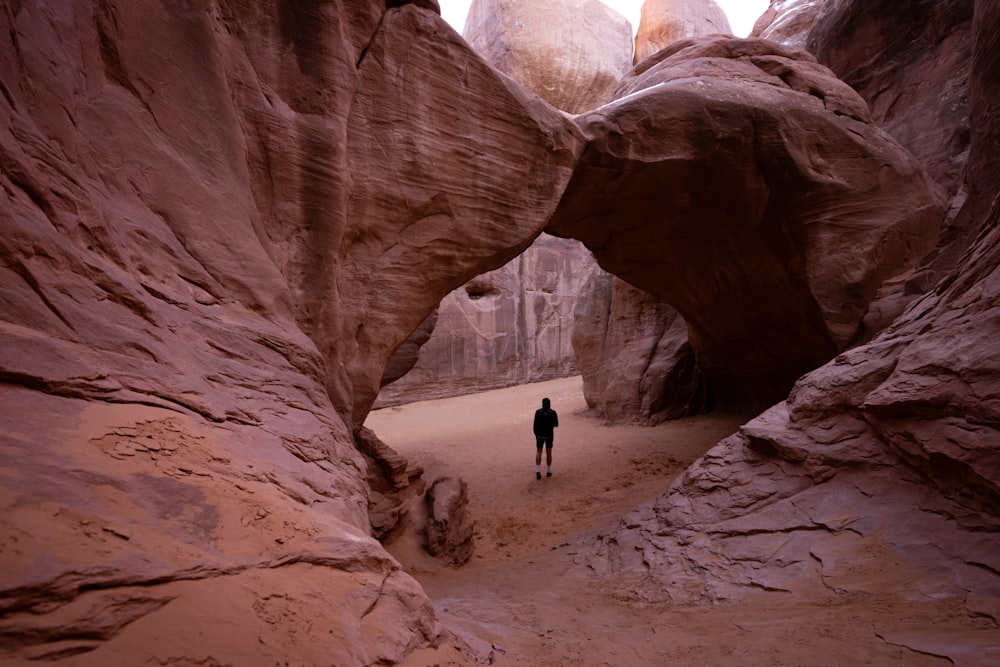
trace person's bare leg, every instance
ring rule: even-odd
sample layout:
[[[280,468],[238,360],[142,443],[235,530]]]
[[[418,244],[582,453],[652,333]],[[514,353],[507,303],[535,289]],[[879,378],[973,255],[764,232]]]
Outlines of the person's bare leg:
[[[538,446],[536,456],[536,479],[541,479],[541,474],[540,469],[542,453],[542,448]]]
[[[552,476],[552,448],[547,446],[546,450],[547,476]],[[539,459],[540,457],[540,451],[539,453]]]

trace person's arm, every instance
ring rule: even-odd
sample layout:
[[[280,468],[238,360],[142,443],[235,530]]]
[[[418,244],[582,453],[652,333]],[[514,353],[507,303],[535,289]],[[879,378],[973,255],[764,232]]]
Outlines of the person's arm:
[[[552,412],[553,416],[553,427],[557,427],[559,426],[557,413],[553,410]]]

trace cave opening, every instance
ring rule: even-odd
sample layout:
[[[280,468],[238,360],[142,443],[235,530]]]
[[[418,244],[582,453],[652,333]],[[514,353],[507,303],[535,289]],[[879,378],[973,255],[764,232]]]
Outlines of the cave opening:
[[[398,455],[395,471],[372,480],[372,522],[376,535],[405,568],[430,588],[447,581],[455,569],[507,568],[568,543],[658,497],[682,471],[754,414],[743,409],[712,414],[712,393],[698,375],[683,318],[663,302],[605,273],[580,241],[542,234],[530,247],[503,267],[477,276],[445,296],[418,344],[400,348],[411,359],[389,363],[410,370],[390,374],[365,422],[366,437]],[[532,417],[546,397],[558,413],[552,477],[536,476]],[[434,522],[435,486],[443,480],[458,480],[451,491],[462,515],[445,518],[459,534],[464,520],[466,535],[451,536],[452,543],[433,554],[427,526]],[[652,359],[667,352],[663,340],[672,331],[683,349],[672,365],[680,375],[670,376]],[[598,404],[586,396],[581,364],[589,364],[587,382],[599,377],[601,397],[617,390],[624,397]],[[624,356],[609,355],[593,345],[594,338],[629,350]],[[631,310],[615,312],[614,299],[627,301]],[[361,449],[370,454],[378,448],[370,443]],[[655,381],[663,387],[649,391]]]

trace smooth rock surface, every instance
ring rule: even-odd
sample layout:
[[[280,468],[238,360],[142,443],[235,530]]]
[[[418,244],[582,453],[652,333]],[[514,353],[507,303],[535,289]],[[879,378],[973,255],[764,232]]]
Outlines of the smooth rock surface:
[[[769,7],[756,22],[750,36],[775,42],[791,48],[806,49],[810,32],[817,16],[829,0],[771,0]]]
[[[907,305],[951,271],[975,238],[979,223],[986,210],[971,211],[964,202],[981,200],[970,196],[964,178],[971,142],[969,77],[973,46],[973,0],[921,1],[901,13],[890,3],[867,3],[827,2],[816,17],[806,47],[863,96],[870,105],[874,120],[920,161],[929,175],[941,185],[950,201],[950,210],[943,223],[940,242],[915,273],[886,295],[889,313],[897,315],[900,305]]]
[[[596,108],[609,100],[620,79],[631,67],[633,50],[632,27],[626,19],[599,0],[472,0],[463,34],[473,49],[499,70],[520,82],[558,109],[574,114]]]
[[[641,4],[640,20],[635,39],[635,51],[633,61],[637,63],[675,42],[685,39],[715,34],[733,34],[727,15],[714,0],[647,0]]]
[[[903,13],[890,3],[826,2],[815,18],[806,47],[868,102],[874,121],[905,147],[924,165],[927,172],[952,196],[960,189],[969,142],[968,79],[972,47],[972,26],[973,4],[972,0],[917,0]]]
[[[589,298],[583,289],[590,275],[599,271],[592,256],[579,242],[542,235],[521,255],[502,268],[480,275],[442,299],[433,333],[420,347],[418,360],[406,375],[381,389],[375,407],[384,407],[412,401],[434,399],[569,376],[578,373],[573,347],[574,311],[576,304]]]
[[[667,419],[674,419],[710,411],[712,407],[708,389],[701,376],[693,350],[688,339],[687,325],[675,309],[657,298],[606,273],[594,273],[584,291],[589,298],[577,301],[573,345],[581,375],[587,404],[609,423],[632,423],[655,424]]]
[[[911,267],[931,247],[943,208],[939,193],[908,153],[872,124],[864,101],[807,54],[757,40],[706,38],[681,42],[639,65],[622,83],[614,102],[577,119],[589,142],[547,232],[582,239],[603,268],[674,305],[688,323],[692,346],[720,406],[780,399],[799,375],[820,365],[858,339],[865,310],[884,280]]]

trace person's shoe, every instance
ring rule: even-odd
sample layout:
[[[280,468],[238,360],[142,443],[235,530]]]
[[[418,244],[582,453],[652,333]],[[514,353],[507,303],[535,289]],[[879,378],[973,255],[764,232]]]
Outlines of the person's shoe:
[[[536,472],[536,479],[539,480],[541,479],[541,474],[540,472]]]
[[[552,472],[547,470],[546,477],[550,477],[552,476]]]

